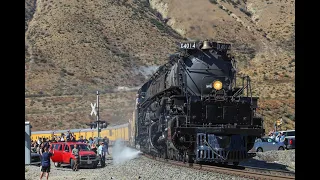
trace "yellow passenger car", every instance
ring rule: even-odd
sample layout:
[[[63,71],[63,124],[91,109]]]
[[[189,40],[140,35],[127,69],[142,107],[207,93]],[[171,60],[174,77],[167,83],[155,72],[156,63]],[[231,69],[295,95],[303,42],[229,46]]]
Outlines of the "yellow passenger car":
[[[130,137],[129,128],[129,123],[126,123],[126,124],[110,126],[104,129],[101,129],[100,136],[101,138],[106,137],[110,138],[109,139],[110,145],[112,145],[117,139],[121,139],[121,140],[126,142],[127,144],[129,141],[129,135]],[[69,129],[68,130],[64,130],[46,131],[35,131],[31,132],[31,140],[36,141],[34,140],[38,140],[38,138],[46,138],[51,139],[55,136],[53,135],[60,137],[62,133],[66,135],[66,134]],[[76,140],[79,140],[80,136],[83,136],[84,139],[89,139],[90,137],[95,138],[93,137],[98,137],[98,134],[97,129],[91,129],[87,128],[89,129],[70,129],[70,132],[75,134]]]

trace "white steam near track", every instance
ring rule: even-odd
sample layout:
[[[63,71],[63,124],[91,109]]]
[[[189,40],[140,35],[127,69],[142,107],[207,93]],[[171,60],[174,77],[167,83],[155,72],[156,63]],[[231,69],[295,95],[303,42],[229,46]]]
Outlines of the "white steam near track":
[[[118,139],[117,141],[116,139],[114,146],[112,148],[112,154],[113,164],[121,164],[125,162],[138,157],[141,152],[137,150],[127,147],[126,146],[126,145],[122,143],[120,139]]]
[[[146,79],[150,78],[148,77],[155,73],[160,66],[152,65],[154,66],[140,66],[138,69],[134,70],[140,73],[144,76],[145,76]]]
[[[128,92],[129,91],[136,91],[142,86],[132,87],[119,86],[113,90],[116,92],[119,92],[124,91]]]
[[[156,72],[160,66],[141,66],[138,68],[134,69],[136,75],[137,74],[142,74],[146,79],[150,78],[150,76]],[[113,88],[113,92],[123,92],[136,91],[140,89],[140,87],[144,84],[141,84],[141,86],[132,87],[120,86],[119,86],[114,89]]]
[[[150,78],[150,76],[156,72],[159,67],[160,66],[141,66],[138,68],[134,69],[135,72],[133,73],[138,74],[142,74],[146,79]],[[119,86],[114,89],[113,88],[113,92],[125,92],[136,91],[144,84],[142,84],[139,86],[133,87]]]

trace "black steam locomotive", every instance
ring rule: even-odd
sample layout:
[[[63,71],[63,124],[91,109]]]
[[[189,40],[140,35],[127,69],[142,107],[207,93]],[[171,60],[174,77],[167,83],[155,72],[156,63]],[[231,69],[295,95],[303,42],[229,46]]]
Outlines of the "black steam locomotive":
[[[253,146],[256,137],[261,137],[264,132],[263,125],[263,118],[257,117],[256,112],[258,97],[252,97],[250,82],[250,78],[246,76],[239,78],[236,77],[235,59],[228,54],[231,44],[213,42],[209,40],[205,41],[181,43],[179,52],[170,56],[169,62],[159,67],[155,73],[139,90],[137,95],[138,99],[136,111],[136,122],[135,142],[139,145],[142,152],[155,155],[166,158],[183,161],[202,163],[206,162],[231,163],[238,165],[240,161],[254,156],[254,154],[248,152]],[[237,84],[241,84],[238,88]]]

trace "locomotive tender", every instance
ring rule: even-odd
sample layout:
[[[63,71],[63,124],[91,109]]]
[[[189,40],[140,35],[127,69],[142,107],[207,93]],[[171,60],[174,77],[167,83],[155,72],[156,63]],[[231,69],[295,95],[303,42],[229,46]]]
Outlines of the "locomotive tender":
[[[179,52],[170,56],[169,61],[165,64],[159,67],[157,71],[152,76],[138,91],[137,98],[137,106],[134,113],[135,125],[135,145],[140,147],[142,152],[165,158],[183,161],[202,163],[232,163],[237,166],[240,161],[254,156],[254,153],[247,153],[253,146],[256,138],[260,137],[264,134],[263,123],[263,119],[257,116],[256,112],[258,97],[252,97],[250,82],[250,78],[247,76],[240,77],[241,81],[241,85],[237,88],[235,59],[228,53],[232,44],[221,43],[205,40],[206,41],[190,42],[181,43]]]

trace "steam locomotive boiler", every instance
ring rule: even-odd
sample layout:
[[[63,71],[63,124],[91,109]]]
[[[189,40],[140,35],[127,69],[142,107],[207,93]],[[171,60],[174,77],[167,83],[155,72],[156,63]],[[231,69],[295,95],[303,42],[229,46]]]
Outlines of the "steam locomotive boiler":
[[[258,97],[252,97],[250,82],[249,76],[237,77],[236,74],[235,60],[229,53],[231,46],[230,44],[214,42],[209,40],[204,41],[180,43],[180,52],[171,55],[168,62],[160,67],[153,75],[139,90],[137,96],[137,106],[135,112],[135,143],[140,146],[140,150],[145,153],[152,154],[160,157],[183,161],[202,163],[206,162],[231,163],[238,165],[240,161],[254,156],[254,154],[248,152],[253,146],[256,137],[261,137],[264,132],[263,125],[263,119],[257,116],[256,112]]]

